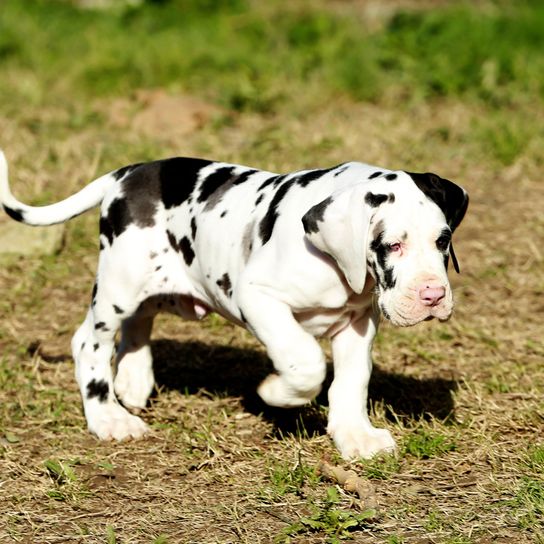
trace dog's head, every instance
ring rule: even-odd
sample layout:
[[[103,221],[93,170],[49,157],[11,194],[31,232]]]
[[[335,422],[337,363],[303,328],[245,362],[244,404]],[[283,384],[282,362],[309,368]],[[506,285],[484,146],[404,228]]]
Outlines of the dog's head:
[[[311,244],[334,259],[354,293],[362,293],[369,274],[375,282],[378,303],[383,315],[395,325],[408,326],[434,317],[444,321],[450,317],[453,306],[452,292],[447,276],[447,268],[450,255],[457,271],[458,267],[451,240],[452,234],[464,217],[468,204],[468,195],[460,186],[430,173],[416,174],[399,171],[387,174],[343,189],[310,209],[302,219],[307,238]]]

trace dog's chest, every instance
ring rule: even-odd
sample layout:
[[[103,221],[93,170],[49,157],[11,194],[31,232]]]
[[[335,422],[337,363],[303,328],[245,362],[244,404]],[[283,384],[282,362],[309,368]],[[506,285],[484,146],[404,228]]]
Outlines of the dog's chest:
[[[318,309],[299,312],[294,314],[295,318],[306,331],[316,337],[330,337],[337,333],[348,325],[352,318],[353,312],[349,309],[345,307],[344,308],[331,310],[318,308]]]

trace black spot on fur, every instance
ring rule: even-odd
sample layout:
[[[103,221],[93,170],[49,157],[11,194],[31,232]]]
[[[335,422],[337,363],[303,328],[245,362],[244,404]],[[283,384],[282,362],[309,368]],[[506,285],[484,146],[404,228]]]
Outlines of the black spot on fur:
[[[93,351],[97,352],[95,351],[97,351],[99,347],[99,343],[95,343],[94,345],[93,343]]]
[[[375,194],[371,192],[368,192],[365,196],[365,202],[372,207],[377,207],[383,203],[388,200],[388,196],[384,194]]]
[[[113,308],[116,314],[122,314],[125,312],[120,307],[114,304],[113,303]]]
[[[150,251],[149,258],[151,259],[155,259],[158,255],[157,253],[152,251],[151,253]]]
[[[105,236],[111,246],[114,237],[113,234],[113,229],[106,217],[101,217],[99,221],[99,230],[100,234]]]
[[[87,398],[90,399],[94,398],[98,398],[99,402],[104,402],[107,400],[109,393],[109,386],[107,382],[103,380],[95,381],[97,380],[93,379],[87,384]]]
[[[82,342],[80,349],[82,351],[84,348],[86,344],[85,342]]]
[[[128,226],[133,222],[128,203],[125,198],[116,198],[111,203],[105,216],[101,217],[99,225],[100,229],[100,233],[105,235],[111,245],[113,238],[118,236],[123,233]]]
[[[398,174],[392,173],[385,175],[385,179],[389,181],[393,181],[393,180],[397,179],[397,175]]]
[[[264,193],[261,193],[258,197],[255,202],[255,207],[257,207],[263,199],[264,197]]]
[[[196,184],[199,172],[212,162],[204,159],[187,158],[180,157],[160,161],[159,170],[159,177],[161,198],[166,209],[169,209],[180,205],[188,199]]]
[[[392,193],[391,192],[388,196],[388,202],[390,203],[394,203],[395,201],[395,195]]]
[[[98,288],[96,281],[93,286],[91,297],[91,301],[92,305],[95,305],[96,301],[97,290]]]
[[[278,212],[277,210],[280,203],[294,183],[294,180],[290,180],[279,188],[275,194],[270,204],[267,212],[259,225],[259,233],[263,245],[269,240],[272,234],[275,223],[278,217]]]
[[[396,280],[393,275],[393,268],[387,266],[387,257],[390,252],[390,248],[383,241],[383,230],[374,239],[370,244],[370,248],[376,256],[377,264],[378,265],[375,270],[376,276],[376,280],[383,289],[392,289],[396,284]],[[381,269],[382,275],[378,274]]]
[[[162,267],[162,265],[159,265],[155,267],[155,271],[159,271]]]
[[[273,185],[275,189],[276,188],[287,178],[288,174],[284,174],[286,175],[280,175],[276,177],[273,181]]]
[[[274,175],[267,179],[259,186],[258,191],[260,191],[264,189],[268,186],[273,183],[279,178],[281,179],[285,177],[286,176],[282,176]]]
[[[396,286],[396,281],[394,277],[393,276],[393,269],[392,267],[388,267],[384,269],[383,289],[391,289]]]
[[[377,171],[373,173],[367,178],[369,179],[373,179],[378,177],[384,173],[380,171]]]
[[[16,221],[21,222],[23,222],[23,218],[22,211],[17,209],[13,209],[5,205],[2,206],[4,210],[8,216]]]
[[[179,248],[187,265],[190,266],[195,258],[195,253],[192,247],[190,240],[185,236],[179,240]]]
[[[107,330],[106,327],[105,322],[101,322],[103,321],[95,323],[94,328],[97,330]]]
[[[172,248],[177,252],[180,250],[179,246],[174,234],[171,231],[167,230],[167,234],[168,240]]]
[[[116,181],[117,181],[123,178],[127,174],[130,172],[134,171],[137,167],[141,166],[143,163],[134,163],[136,164],[126,166],[119,169],[113,172],[112,175]]]
[[[191,236],[194,241],[197,231],[196,217],[192,217],[190,224],[191,232]]]
[[[224,210],[220,215],[221,218],[225,217],[227,214],[228,213],[227,210]]]
[[[345,164],[347,165],[339,165],[336,167],[337,169],[334,173],[334,177],[338,176],[348,169],[349,167],[349,165]]]
[[[234,169],[233,167],[222,167],[217,170],[206,177],[203,181],[200,187],[200,192],[197,201],[202,202],[206,201],[218,188],[232,178]]]
[[[303,187],[305,187],[310,183],[337,168],[337,166],[327,169],[318,169],[314,170],[298,175],[295,179],[297,184]]]
[[[314,206],[303,216],[302,221],[304,229],[307,234],[315,233],[319,231],[318,222],[322,222],[324,218],[324,214],[327,208],[332,202],[332,197],[328,197],[328,198]]]
[[[245,182],[252,175],[258,171],[254,169],[250,169],[243,172],[239,175],[233,180],[233,185],[238,185]]]
[[[229,298],[232,294],[232,285],[228,273],[225,273],[220,279],[216,281],[216,283],[221,289],[225,294]]]

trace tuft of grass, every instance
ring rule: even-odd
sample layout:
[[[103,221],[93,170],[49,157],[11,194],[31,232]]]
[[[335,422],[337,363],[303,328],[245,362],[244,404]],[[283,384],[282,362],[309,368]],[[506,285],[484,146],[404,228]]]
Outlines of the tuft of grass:
[[[351,532],[369,525],[376,516],[375,510],[369,510],[359,513],[349,510],[339,508],[340,498],[337,489],[333,487],[328,487],[326,499],[321,504],[313,506],[313,513],[309,516],[301,517],[298,522],[292,524],[283,530],[281,535],[277,538],[276,542],[291,542],[291,537],[317,532],[325,535],[325,541],[330,544],[336,544],[343,540],[354,538]]]
[[[365,476],[370,479],[387,480],[399,472],[400,466],[399,458],[394,454],[383,454],[361,462]]]
[[[76,502],[82,498],[88,496],[89,492],[84,487],[78,478],[74,467],[82,463],[77,459],[63,460],[51,458],[46,460],[43,464],[46,472],[55,486],[46,492],[47,496],[56,501],[67,501]]]
[[[270,479],[274,495],[281,497],[289,493],[293,493],[300,496],[304,495],[304,487],[308,485],[314,487],[320,480],[317,468],[304,462],[299,450],[297,457],[297,461],[294,467],[282,462],[277,463],[270,468]]]
[[[403,445],[404,454],[411,455],[419,459],[429,459],[457,449],[457,445],[444,435],[423,429],[419,429],[407,437]]]
[[[106,529],[106,540],[107,544],[116,544],[117,542],[117,538],[116,536],[114,527],[110,525],[108,525]]]

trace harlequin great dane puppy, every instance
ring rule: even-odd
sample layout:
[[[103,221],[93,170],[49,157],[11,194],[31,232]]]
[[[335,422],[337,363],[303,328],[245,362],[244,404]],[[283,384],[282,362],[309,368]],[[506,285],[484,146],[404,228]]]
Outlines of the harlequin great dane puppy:
[[[449,255],[458,269],[451,243],[452,234],[463,218],[468,204],[468,194],[460,187],[433,174],[415,174],[351,162],[326,169],[300,171],[281,175],[242,166],[193,158],[175,158],[128,166],[100,177],[74,195],[58,203],[42,207],[29,207],[14,198],[9,189],[5,157],[0,155],[0,195],[5,211],[14,219],[30,225],[52,225],[69,219],[101,204],[99,267],[87,316],[72,339],[72,349],[88,427],[101,439],[139,438],[148,430],[143,420],[126,410],[144,408],[154,385],[149,339],[154,316],[161,311],[173,312],[187,319],[200,319],[212,310],[252,332],[265,346],[276,370],[261,383],[257,392],[272,406],[295,407],[311,401],[321,389],[327,366],[316,337],[331,338],[335,377],[329,391],[328,430],[344,458],[366,457],[395,448],[390,431],[373,427],[367,414],[367,389],[371,371],[371,346],[378,326],[379,310],[393,325],[408,326],[430,319],[448,320],[453,309],[452,294],[446,273]],[[110,368],[115,333],[121,328],[115,379]]]

